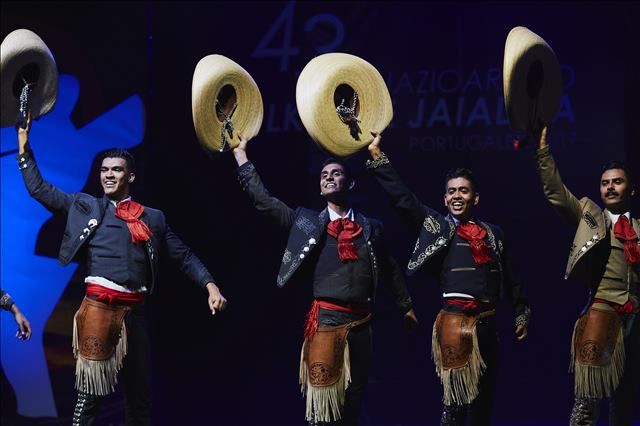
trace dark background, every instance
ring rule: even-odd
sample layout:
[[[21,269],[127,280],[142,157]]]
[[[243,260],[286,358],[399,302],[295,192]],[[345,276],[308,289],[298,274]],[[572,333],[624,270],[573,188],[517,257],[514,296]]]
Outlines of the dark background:
[[[617,156],[639,171],[640,4],[634,3],[295,2],[1,2],[1,37],[18,28],[30,28],[50,47],[61,74],[70,73],[80,80],[80,97],[71,117],[80,128],[134,93],[142,96],[147,112],[145,141],[133,150],[139,163],[134,198],[164,211],[173,229],[189,244],[213,273],[230,304],[226,313],[212,317],[206,306],[206,294],[171,265],[164,270],[162,284],[150,300],[154,377],[153,424],[303,425],[304,405],[296,379],[304,316],[311,301],[310,283],[295,279],[280,291],[274,283],[286,239],[256,213],[237,183],[232,154],[211,157],[198,144],[191,119],[191,81],[197,61],[214,52],[235,60],[253,76],[263,95],[265,116],[261,132],[250,144],[249,154],[270,191],[291,206],[323,207],[318,188],[319,165],[325,157],[306,134],[295,112],[295,84],[300,70],[328,44],[331,50],[355,54],[374,64],[386,80],[394,102],[394,120],[384,137],[384,150],[423,202],[442,211],[443,176],[450,167],[469,166],[477,173],[481,198],[478,217],[504,227],[517,267],[530,296],[533,315],[527,341],[515,343],[511,308],[506,302],[500,311],[501,361],[495,418],[502,425],[566,424],[572,401],[572,377],[567,373],[572,326],[588,295],[582,285],[562,280],[572,234],[544,198],[530,149],[514,153],[509,126],[498,118],[501,83],[494,90],[486,83],[489,68],[501,70],[504,42],[510,28],[525,25],[549,41],[565,71],[565,93],[572,114],[559,117],[550,127],[549,140],[566,183],[578,195],[598,200],[598,178],[603,161]],[[420,425],[438,423],[442,392],[429,354],[431,326],[440,304],[440,292],[436,281],[422,272],[407,279],[421,325],[416,333],[407,333],[385,290],[380,291],[374,313],[374,364],[361,420],[364,425]],[[45,329],[45,342],[59,419],[20,419],[21,423],[69,423],[74,405],[71,336],[53,332],[69,326],[84,289],[80,267]],[[353,206],[384,221],[392,253],[405,266],[415,239],[400,222],[364,168],[365,151],[348,160],[357,180]],[[424,101],[426,118],[440,98],[453,110],[462,96],[468,110],[479,97],[487,102],[490,120],[447,125],[441,121],[412,128],[418,102]],[[469,77],[475,70],[484,83],[466,90],[445,84],[438,91],[421,88],[424,71]],[[42,229],[40,243],[54,256],[63,227],[53,220]],[[123,423],[121,394],[115,395],[106,405],[100,420],[105,424]],[[298,49],[289,56],[260,56],[261,40],[265,47]],[[96,173],[91,174],[84,191],[100,194]],[[449,142],[438,145],[415,140],[437,136]],[[345,36],[338,38],[336,21],[342,24]],[[464,137],[493,142],[466,143]],[[308,27],[318,15],[327,19]]]

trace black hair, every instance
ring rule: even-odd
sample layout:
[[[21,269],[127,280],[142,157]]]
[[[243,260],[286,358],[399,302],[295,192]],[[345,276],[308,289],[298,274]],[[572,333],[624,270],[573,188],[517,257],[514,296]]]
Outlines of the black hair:
[[[341,160],[333,157],[329,157],[322,163],[321,170],[324,169],[327,165],[332,164],[336,164],[341,165],[343,169],[346,176],[348,180],[353,180],[353,176],[350,171],[346,164]]]
[[[445,179],[445,193],[448,188],[448,182],[452,179],[459,178],[461,177],[466,179],[470,182],[472,187],[471,189],[473,193],[476,193],[476,185],[474,175],[470,169],[466,168],[457,168],[449,170],[446,174]]]
[[[619,169],[623,170],[628,181],[631,186],[634,187],[634,183],[633,176],[628,166],[624,162],[617,160],[608,160],[603,166],[601,172],[601,176],[605,171],[613,169]]]
[[[132,154],[125,149],[117,148],[112,148],[102,153],[100,157],[100,164],[106,158],[121,158],[125,160],[127,164],[127,173],[135,173],[135,160]]]

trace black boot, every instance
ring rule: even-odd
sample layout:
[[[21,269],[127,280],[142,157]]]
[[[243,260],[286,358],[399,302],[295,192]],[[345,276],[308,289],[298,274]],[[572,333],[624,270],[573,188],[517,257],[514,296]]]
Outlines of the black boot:
[[[597,398],[580,398],[576,397],[572,411],[570,421],[570,426],[592,426],[597,424],[600,411],[600,404],[601,400]]]
[[[78,392],[78,397],[73,416],[72,426],[89,426],[93,425],[98,413],[100,404],[100,397],[82,392]]]
[[[440,426],[463,426],[466,418],[467,405],[444,405],[442,415],[441,414]]]

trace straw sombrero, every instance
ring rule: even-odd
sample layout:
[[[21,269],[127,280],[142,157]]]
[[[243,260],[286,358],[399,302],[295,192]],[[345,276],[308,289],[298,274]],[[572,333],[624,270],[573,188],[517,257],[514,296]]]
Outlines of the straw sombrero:
[[[505,44],[503,74],[503,84],[505,105],[512,129],[526,131],[543,124],[549,123],[553,118],[558,110],[562,93],[562,78],[559,64],[553,50],[541,37],[524,27],[515,27],[509,33]]]
[[[58,73],[54,59],[49,49],[39,36],[27,29],[18,29],[8,34],[4,39],[0,47],[0,87],[1,127],[15,126],[19,108],[19,99],[24,83],[34,83],[32,91],[29,97],[31,117],[37,118],[49,112],[56,103],[58,91]]]
[[[209,55],[199,61],[194,72],[192,86],[192,113],[195,130],[199,141],[206,149],[216,152],[220,152],[233,148],[239,144],[238,131],[248,140],[257,135],[261,126],[263,117],[263,104],[260,92],[254,80],[240,65],[222,55]]]
[[[301,120],[312,139],[325,150],[338,157],[347,157],[369,144],[373,138],[370,133],[370,128],[381,133],[391,121],[393,114],[391,99],[383,78],[373,65],[358,57],[343,53],[329,53],[318,56],[310,61],[302,71],[298,79],[296,89],[296,104]]]

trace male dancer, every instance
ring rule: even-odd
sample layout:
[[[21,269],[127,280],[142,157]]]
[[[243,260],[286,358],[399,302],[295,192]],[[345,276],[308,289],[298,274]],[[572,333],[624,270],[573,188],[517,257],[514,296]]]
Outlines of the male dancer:
[[[83,193],[66,193],[50,184],[42,178],[29,145],[30,118],[24,128],[18,127],[19,154],[16,159],[30,195],[50,211],[66,216],[66,227],[58,258],[64,266],[72,261],[81,249],[86,249],[88,269],[86,295],[74,319],[73,344],[76,359],[76,386],[78,398],[73,418],[73,425],[88,425],[93,423],[98,412],[101,397],[112,392],[119,377],[122,381],[125,394],[127,424],[143,425],[150,424],[150,382],[149,347],[144,306],[145,297],[152,292],[156,283],[161,253],[165,252],[191,279],[208,291],[208,302],[212,313],[225,308],[226,302],[205,266],[168,226],[163,212],[139,204],[132,200],[128,190],[135,179],[135,160],[129,152],[119,149],[109,150],[101,157],[100,180],[104,193],[100,198]]]
[[[587,197],[578,200],[563,183],[546,140],[547,127],[532,133],[538,144],[536,155],[537,165],[546,197],[575,233],[564,278],[574,278],[585,283],[589,290],[589,300],[575,325],[572,343],[572,365],[575,373],[574,386],[575,400],[571,415],[571,426],[597,424],[602,397],[610,397],[610,425],[632,425],[633,410],[640,379],[640,325],[638,320],[640,273],[640,220],[631,217],[630,202],[636,192],[629,171],[623,163],[615,161],[605,164],[600,175],[600,195],[604,210]]]
[[[372,159],[367,161],[367,165],[405,222],[419,234],[408,267],[408,273],[412,274],[426,264],[439,278],[443,295],[443,306],[434,323],[432,339],[432,355],[444,388],[444,405],[440,425],[463,425],[468,414],[471,425],[490,425],[495,395],[495,386],[498,363],[498,343],[495,320],[496,304],[501,297],[508,296],[512,301],[515,312],[515,334],[518,340],[526,338],[530,311],[527,300],[510,264],[502,230],[494,225],[479,221],[473,214],[480,198],[472,172],[461,168],[450,171],[446,176],[444,202],[449,214],[444,215],[422,204],[404,184],[386,156],[380,149],[381,137],[380,133],[372,132],[374,139],[368,148]]]
[[[320,195],[327,201],[327,207],[319,212],[300,207],[294,210],[268,193],[254,166],[247,157],[247,141],[239,134],[240,144],[232,151],[237,162],[240,183],[258,211],[267,215],[289,235],[277,280],[278,287],[283,287],[304,262],[309,268],[314,300],[306,320],[300,372],[300,380],[307,397],[306,419],[312,424],[338,422],[343,425],[357,425],[363,393],[368,381],[371,349],[370,306],[374,299],[379,280],[389,285],[398,307],[411,323],[417,322],[401,272],[387,252],[383,242],[381,223],[353,210],[349,204],[349,193],[354,186],[354,181],[342,162],[333,158],[326,161],[320,173]]]

